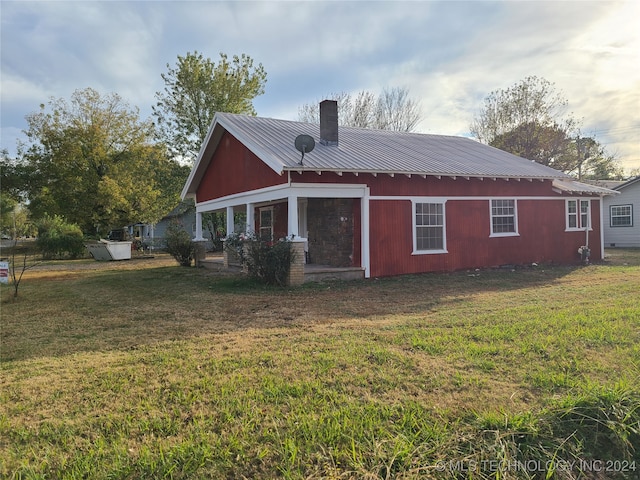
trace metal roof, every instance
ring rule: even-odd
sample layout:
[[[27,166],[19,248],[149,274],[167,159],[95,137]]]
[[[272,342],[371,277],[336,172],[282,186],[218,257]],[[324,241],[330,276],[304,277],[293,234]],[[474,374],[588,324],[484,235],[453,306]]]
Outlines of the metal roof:
[[[339,139],[337,147],[324,145],[319,141],[319,125],[299,122],[224,113],[217,113],[214,122],[222,126],[250,149],[279,173],[286,170],[304,170],[341,171],[463,176],[541,178],[569,178],[567,174],[464,137],[376,130],[341,126],[338,133]],[[316,148],[304,157],[303,165],[299,165],[301,154],[294,148],[294,139],[301,134],[311,135],[316,141]]]
[[[575,194],[594,194],[611,195],[620,194],[617,191],[591,184],[584,183],[569,179],[554,179],[552,184],[553,188],[560,192]]]
[[[183,192],[183,199],[187,194],[194,193],[224,129],[234,136],[259,158],[279,174],[289,171],[321,171],[465,177],[540,179],[572,179],[569,175],[548,167],[464,137],[400,132],[339,126],[337,146],[322,145],[319,137],[320,125],[300,122],[217,112]],[[302,133],[312,136],[316,143],[314,150],[306,154],[301,165],[301,154],[294,147],[295,138]]]

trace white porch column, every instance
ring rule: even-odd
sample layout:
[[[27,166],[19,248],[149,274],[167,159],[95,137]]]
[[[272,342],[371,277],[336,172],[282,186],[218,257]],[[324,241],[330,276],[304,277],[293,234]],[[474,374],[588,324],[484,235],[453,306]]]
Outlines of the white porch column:
[[[227,208],[226,206],[226,235],[232,235],[234,232],[234,209],[232,206],[228,206]]]
[[[253,233],[255,228],[255,208],[253,203],[246,203],[246,224],[245,233],[249,234]]]
[[[298,196],[288,196],[288,237],[297,238],[300,236],[298,218]]]
[[[194,241],[201,241],[205,240],[202,235],[202,213],[200,212],[196,212],[196,218],[195,216],[196,224],[196,228]]]

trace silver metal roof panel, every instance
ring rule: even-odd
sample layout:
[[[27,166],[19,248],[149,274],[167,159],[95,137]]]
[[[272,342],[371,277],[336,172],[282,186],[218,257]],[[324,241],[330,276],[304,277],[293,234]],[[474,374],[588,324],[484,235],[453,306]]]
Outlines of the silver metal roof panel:
[[[286,171],[323,171],[391,174],[502,178],[543,179],[572,179],[568,175],[554,169],[486,145],[465,137],[385,131],[341,126],[338,132],[338,146],[323,145],[319,140],[320,126],[315,124],[217,112],[182,193],[183,198],[194,193],[224,130],[228,131],[277,173],[282,174]],[[304,156],[304,162],[300,165],[301,155],[294,147],[295,138],[302,133],[312,136],[316,142],[315,149]]]
[[[218,113],[213,123],[222,126],[279,173],[288,170],[317,170],[454,176],[540,178],[571,178],[566,174],[537,163],[463,137],[398,132],[347,127],[339,127],[339,144],[335,146],[322,145],[319,140],[319,125],[299,122],[224,113]],[[300,166],[300,153],[294,148],[294,139],[301,134],[311,135],[316,141],[316,148],[304,157],[304,164]]]

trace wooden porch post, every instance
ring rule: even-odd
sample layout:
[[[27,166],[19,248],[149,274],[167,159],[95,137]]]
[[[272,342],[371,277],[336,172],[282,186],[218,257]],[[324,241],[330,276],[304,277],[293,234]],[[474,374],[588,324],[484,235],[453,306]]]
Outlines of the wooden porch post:
[[[304,281],[305,249],[305,245],[306,239],[300,237],[299,226],[298,203],[298,196],[291,195],[287,197],[288,203],[288,238],[292,243],[292,248],[294,260],[291,264],[288,281],[289,285],[301,285]]]
[[[288,196],[288,238],[295,239],[300,237],[299,231],[298,212],[298,196]]]
[[[245,233],[249,234],[253,233],[255,228],[255,208],[253,203],[246,203],[246,224]]]
[[[230,235],[234,233],[234,208],[231,206],[227,207],[226,208],[226,235]]]
[[[202,235],[202,213],[200,212],[196,212],[195,221],[196,221],[195,226],[195,237],[193,240],[197,242],[205,240]]]

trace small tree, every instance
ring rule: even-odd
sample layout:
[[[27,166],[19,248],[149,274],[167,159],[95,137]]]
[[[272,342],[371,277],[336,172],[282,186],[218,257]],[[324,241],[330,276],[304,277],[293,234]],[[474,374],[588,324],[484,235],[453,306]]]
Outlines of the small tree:
[[[30,269],[34,268],[41,262],[37,261],[29,261],[30,256],[29,253],[29,249],[26,247],[19,248],[17,239],[14,239],[12,248],[11,259],[9,267],[9,273],[14,290],[13,293],[13,300],[16,301],[18,297],[19,287],[25,272]]]
[[[189,234],[178,221],[174,221],[169,225],[165,239],[166,243],[166,249],[169,254],[173,256],[180,265],[188,267],[190,266],[195,256],[195,246]]]

